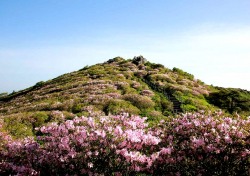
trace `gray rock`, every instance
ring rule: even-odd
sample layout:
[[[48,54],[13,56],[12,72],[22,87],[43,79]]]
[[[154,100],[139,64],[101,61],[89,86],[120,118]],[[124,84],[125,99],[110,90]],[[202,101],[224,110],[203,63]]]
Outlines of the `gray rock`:
[[[146,63],[147,61],[144,57],[140,55],[141,56],[135,56],[132,61],[132,63],[136,64],[137,65],[142,65]]]

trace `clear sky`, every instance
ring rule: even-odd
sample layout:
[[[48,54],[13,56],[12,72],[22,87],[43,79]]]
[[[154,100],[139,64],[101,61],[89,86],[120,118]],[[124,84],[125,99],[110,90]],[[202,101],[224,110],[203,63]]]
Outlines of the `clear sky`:
[[[169,68],[178,67],[192,74],[197,78],[208,84],[219,86],[241,88],[250,90],[250,0],[244,0],[0,0],[0,92],[10,92],[26,88],[40,81],[45,81],[65,73],[81,69],[85,66],[103,62],[118,55],[125,58],[132,58],[137,55],[142,55],[151,62],[160,63]]]

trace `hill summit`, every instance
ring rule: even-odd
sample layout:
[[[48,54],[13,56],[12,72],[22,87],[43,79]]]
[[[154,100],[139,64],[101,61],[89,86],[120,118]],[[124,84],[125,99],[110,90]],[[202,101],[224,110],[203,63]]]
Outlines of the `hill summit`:
[[[212,111],[220,109],[232,114],[237,112],[246,115],[250,115],[250,92],[245,90],[237,89],[230,89],[215,87],[208,85],[197,79],[193,75],[178,68],[169,69],[160,64],[151,63],[142,56],[138,56],[131,59],[125,59],[118,57],[109,60],[103,63],[90,66],[86,66],[80,70],[65,74],[51,80],[39,82],[32,87],[7,95],[0,96],[0,118],[4,121],[5,127],[12,135],[19,137],[25,136],[33,134],[35,128],[40,126],[45,123],[52,121],[63,121],[67,119],[71,119],[76,116],[104,116],[114,114],[126,113],[144,116],[147,116],[150,122],[158,123],[161,119],[181,113],[203,110],[208,111]]]

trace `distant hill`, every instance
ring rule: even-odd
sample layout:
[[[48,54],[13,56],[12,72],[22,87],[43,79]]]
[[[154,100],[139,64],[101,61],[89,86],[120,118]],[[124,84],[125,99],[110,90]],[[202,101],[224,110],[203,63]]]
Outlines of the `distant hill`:
[[[15,136],[20,137],[34,134],[34,128],[51,121],[63,121],[66,119],[71,119],[77,115],[94,116],[103,116],[111,114],[119,114],[125,112],[132,114],[137,114],[143,116],[147,116],[151,122],[157,123],[163,118],[181,113],[203,110],[210,111],[221,109],[230,114],[238,113],[246,116],[250,116],[250,92],[245,90],[238,89],[214,87],[210,85],[207,85],[190,74],[178,68],[169,69],[160,64],[151,63],[141,56],[131,59],[125,59],[118,57],[111,59],[104,63],[84,67],[80,70],[65,74],[51,80],[39,82],[30,88],[10,94],[1,94],[0,99],[0,117],[4,122],[5,129]]]

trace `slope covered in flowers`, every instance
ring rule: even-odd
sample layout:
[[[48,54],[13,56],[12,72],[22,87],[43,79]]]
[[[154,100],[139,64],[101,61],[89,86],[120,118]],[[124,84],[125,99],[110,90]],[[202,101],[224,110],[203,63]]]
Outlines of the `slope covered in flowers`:
[[[163,121],[158,125],[153,127],[149,127],[144,118],[137,116],[130,116],[126,114],[114,116],[92,117],[79,117],[60,123],[51,123],[38,129],[37,138],[25,138],[21,140],[14,140],[0,129],[0,175],[143,175],[243,175],[249,175],[250,155],[250,119],[243,120],[241,117],[234,118],[226,117],[219,113],[206,115],[202,113],[188,113],[174,118],[169,118],[168,121]]]
[[[77,71],[66,74],[45,82],[39,82],[34,86],[21,91],[10,94],[8,96],[0,97],[0,117],[4,122],[4,128],[12,135],[21,138],[34,135],[36,126],[37,128],[49,122],[62,122],[68,119],[71,119],[76,116],[96,116],[115,115],[125,112],[135,115],[147,116],[149,120],[154,123],[158,123],[161,119],[167,118],[169,115],[173,115],[173,103],[162,92],[152,89],[145,81],[145,79],[158,87],[170,91],[182,104],[181,108],[183,112],[196,111],[203,109],[209,110],[217,108],[207,102],[206,97],[212,90],[211,86],[206,85],[200,81],[195,79],[194,76],[176,68],[172,70],[167,68],[160,64],[156,64],[141,60],[137,61],[142,57],[126,60],[118,57],[111,59],[104,63],[91,66],[87,66]]]

